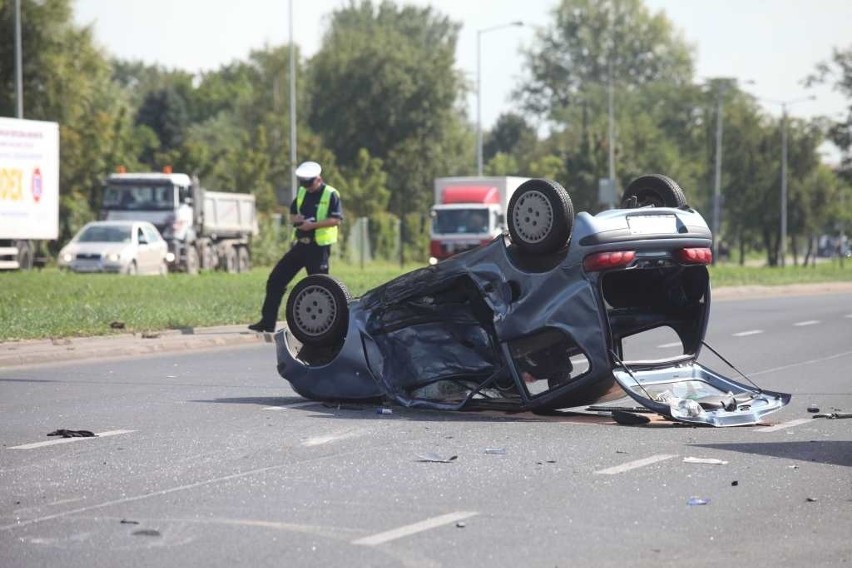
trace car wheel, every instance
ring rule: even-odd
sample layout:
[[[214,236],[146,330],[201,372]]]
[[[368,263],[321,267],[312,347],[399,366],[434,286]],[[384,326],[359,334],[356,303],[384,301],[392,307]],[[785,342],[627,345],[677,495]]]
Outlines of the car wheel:
[[[344,337],[348,326],[350,293],[343,283],[332,277],[325,275],[310,275],[298,282],[290,293],[286,306],[286,321],[288,327],[295,337],[305,345],[318,346],[332,345]]]
[[[549,254],[557,251],[566,245],[570,239],[573,230],[574,216],[573,204],[566,190],[559,184],[553,181],[542,179],[533,179],[523,183],[513,194],[508,207],[508,228],[512,240],[522,251],[534,254]]]
[[[671,207],[678,208],[686,206],[687,202],[683,191],[677,183],[667,176],[656,174],[652,174],[639,177],[630,182],[624,192],[621,203],[621,208],[654,207]]]
[[[129,275],[136,275],[138,271],[137,264],[135,260],[129,264],[126,270],[126,274]]]
[[[251,271],[251,264],[250,255],[248,249],[244,247],[240,247],[237,249],[238,265],[238,272],[243,273]]]
[[[194,245],[188,245],[186,253],[186,266],[185,268],[187,273],[193,275],[197,275],[199,271],[199,258],[198,253]]]
[[[227,273],[235,273],[239,271],[238,259],[238,255],[236,249],[232,246],[226,246],[225,251],[225,256],[224,267]]]

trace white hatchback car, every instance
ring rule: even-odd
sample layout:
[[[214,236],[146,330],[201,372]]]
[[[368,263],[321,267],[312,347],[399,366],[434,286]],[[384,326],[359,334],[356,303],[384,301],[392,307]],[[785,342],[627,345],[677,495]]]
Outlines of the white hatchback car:
[[[66,269],[76,272],[102,272],[128,274],[155,274],[166,275],[170,254],[167,245],[154,225],[144,221],[95,221],[85,225],[59,253],[58,262],[59,269]]]

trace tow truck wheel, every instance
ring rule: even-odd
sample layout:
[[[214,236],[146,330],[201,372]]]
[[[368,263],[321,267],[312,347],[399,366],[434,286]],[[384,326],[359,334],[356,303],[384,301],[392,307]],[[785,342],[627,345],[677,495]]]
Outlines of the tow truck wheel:
[[[508,227],[512,242],[518,246],[520,250],[533,254],[548,254],[558,251],[568,243],[572,235],[574,220],[574,211],[572,202],[566,190],[558,182],[542,179],[532,179],[521,184],[511,198],[508,208]]]
[[[328,346],[334,344],[344,337],[348,327],[350,293],[343,283],[330,276],[318,274],[305,277],[296,284],[289,296],[286,306],[286,320],[288,328],[295,337],[305,345],[316,346]]]
[[[670,207],[679,208],[688,205],[682,189],[674,180],[666,176],[658,174],[651,174],[638,177],[630,182],[624,192],[621,204],[621,208],[656,207]]]

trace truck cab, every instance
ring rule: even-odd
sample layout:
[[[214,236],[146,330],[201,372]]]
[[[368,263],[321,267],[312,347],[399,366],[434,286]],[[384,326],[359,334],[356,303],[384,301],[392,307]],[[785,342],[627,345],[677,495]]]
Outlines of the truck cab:
[[[430,212],[432,220],[430,231],[430,265],[459,253],[487,243],[504,232],[506,228],[505,213],[509,200],[517,187],[529,178],[501,176],[489,177],[461,177],[439,178],[435,179],[435,203]]]
[[[197,185],[187,174],[177,173],[121,173],[109,174],[105,182],[101,215],[101,220],[133,220],[148,221],[155,225],[169,245],[169,250],[174,256],[172,269],[187,265],[187,249],[195,240],[193,205],[196,201]]]

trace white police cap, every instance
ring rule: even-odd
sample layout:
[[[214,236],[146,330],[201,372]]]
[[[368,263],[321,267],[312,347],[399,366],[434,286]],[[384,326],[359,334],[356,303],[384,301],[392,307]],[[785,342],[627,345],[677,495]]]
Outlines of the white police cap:
[[[311,179],[319,176],[321,172],[321,166],[317,162],[311,161],[307,161],[300,164],[295,171],[296,176],[301,179]]]

